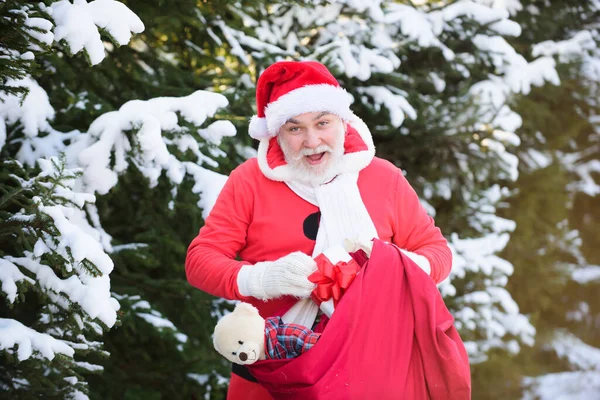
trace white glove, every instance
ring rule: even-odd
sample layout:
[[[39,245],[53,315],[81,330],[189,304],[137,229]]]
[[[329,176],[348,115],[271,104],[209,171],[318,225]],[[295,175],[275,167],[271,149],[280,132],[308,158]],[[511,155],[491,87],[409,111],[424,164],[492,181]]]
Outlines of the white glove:
[[[400,249],[400,251],[414,262],[423,270],[429,275],[431,274],[431,266],[429,261],[426,257],[413,252],[408,251],[403,249]]]
[[[344,239],[343,245],[345,250],[349,253],[355,252],[359,250],[363,250],[368,258],[370,258],[372,252],[373,246],[373,240],[365,237],[356,237],[351,239],[349,238]]]
[[[275,298],[285,295],[289,295],[301,298],[305,298],[309,296],[315,285],[306,278],[317,269],[316,262],[309,256],[301,252],[294,252],[275,261],[270,261],[260,262],[253,265],[246,265],[241,268],[237,277],[237,282],[239,293],[243,296],[249,296],[264,300]]]

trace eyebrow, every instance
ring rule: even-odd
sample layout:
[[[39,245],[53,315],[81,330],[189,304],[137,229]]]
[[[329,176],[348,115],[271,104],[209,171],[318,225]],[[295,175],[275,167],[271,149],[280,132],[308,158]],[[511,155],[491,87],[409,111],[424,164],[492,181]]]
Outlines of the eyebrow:
[[[322,112],[319,114],[314,118],[313,117],[313,121],[317,120],[321,118],[326,115],[328,115],[331,113],[329,112]]]
[[[313,118],[313,121],[317,120],[323,117],[323,116],[331,114],[330,112],[322,112],[317,115],[317,116]],[[285,123],[285,124],[290,123],[296,124],[300,124],[301,123],[297,120],[293,118],[289,118]]]

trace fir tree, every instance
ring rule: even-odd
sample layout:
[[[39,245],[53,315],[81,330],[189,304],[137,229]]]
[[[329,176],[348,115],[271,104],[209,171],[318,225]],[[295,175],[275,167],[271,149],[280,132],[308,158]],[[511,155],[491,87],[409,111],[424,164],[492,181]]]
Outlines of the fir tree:
[[[98,63],[105,55],[96,23],[90,14],[98,4],[53,2],[31,4],[7,0],[1,4],[2,20],[0,27],[2,61],[0,65],[0,155],[0,234],[2,238],[0,249],[2,292],[6,305],[0,312],[0,351],[2,375],[0,390],[13,398],[86,398],[89,391],[85,375],[101,371],[103,367],[89,362],[91,358],[107,357],[101,342],[101,335],[116,323],[119,303],[111,297],[109,276],[114,264],[98,239],[101,234],[87,222],[86,210],[95,202],[95,196],[79,191],[78,181],[83,175],[81,169],[66,168],[66,157],[60,154],[73,134],[56,131],[51,124],[56,112],[49,102],[47,92],[35,81],[38,75],[52,71],[52,66],[43,59],[49,53],[65,52],[73,55],[83,50],[91,63]],[[120,3],[114,2],[107,6],[117,8],[126,27],[138,31],[144,28],[140,21]],[[105,33],[118,44],[128,40],[129,30],[105,28]],[[73,23],[85,33],[73,30]]]
[[[39,168],[34,176],[16,160],[3,161],[0,175],[0,235],[1,239],[0,258],[3,297],[7,302],[0,315],[0,329],[2,368],[1,392],[8,392],[14,398],[63,398],[89,392],[82,372],[98,371],[102,368],[87,363],[88,356],[102,357],[106,355],[97,339],[109,327],[115,323],[118,303],[110,298],[108,275],[113,267],[112,261],[95,239],[75,225],[85,203],[94,202],[94,196],[73,191],[74,184],[81,171],[65,169],[65,157],[38,160]]]
[[[598,76],[593,67],[598,61],[595,25],[598,20],[598,5],[594,2],[566,2],[541,4],[523,1],[523,9],[514,17],[523,28],[523,34],[512,42],[531,57],[542,55],[554,57],[559,66],[560,86],[546,86],[533,90],[529,96],[515,99],[515,105],[524,122],[518,132],[522,143],[516,150],[519,160],[519,175],[507,208],[501,213],[517,222],[517,228],[502,255],[516,266],[508,287],[523,311],[529,315],[538,332],[535,347],[525,350],[514,359],[507,359],[505,354],[494,354],[491,360],[476,371],[475,382],[481,382],[480,398],[521,398],[524,385],[527,389],[523,397],[544,399],[569,397],[594,398],[600,393],[600,382],[596,379],[599,362],[596,335],[590,335],[598,311],[594,310],[591,291],[597,284],[594,277],[598,262],[597,253],[587,232],[589,219],[594,213],[593,200],[597,201],[598,185],[591,172],[595,169],[592,159],[597,156],[597,124],[593,118],[598,112]],[[492,380],[500,373],[504,379]]]

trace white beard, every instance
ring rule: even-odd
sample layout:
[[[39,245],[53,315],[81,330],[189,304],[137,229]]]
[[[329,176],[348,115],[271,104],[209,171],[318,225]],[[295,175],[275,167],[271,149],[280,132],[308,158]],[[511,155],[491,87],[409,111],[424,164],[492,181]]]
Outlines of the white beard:
[[[345,128],[342,124],[335,138],[334,148],[323,144],[314,149],[303,149],[297,152],[293,152],[285,142],[278,137],[278,142],[283,152],[286,161],[293,173],[295,181],[311,185],[319,185],[327,182],[334,178],[337,174],[337,166],[343,157],[344,151]],[[305,156],[323,152],[329,153],[329,158],[326,162],[316,165],[311,165],[305,160]]]

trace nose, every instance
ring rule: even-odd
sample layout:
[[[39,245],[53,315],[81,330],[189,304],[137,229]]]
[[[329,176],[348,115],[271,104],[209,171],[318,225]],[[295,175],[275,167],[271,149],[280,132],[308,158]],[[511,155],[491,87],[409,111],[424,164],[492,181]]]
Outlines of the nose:
[[[321,143],[321,139],[319,133],[316,131],[312,129],[308,129],[305,138],[304,143],[304,147],[309,148],[314,148],[318,147]]]
[[[242,361],[246,361],[248,359],[248,355],[246,353],[242,352],[239,355],[239,359]]]

